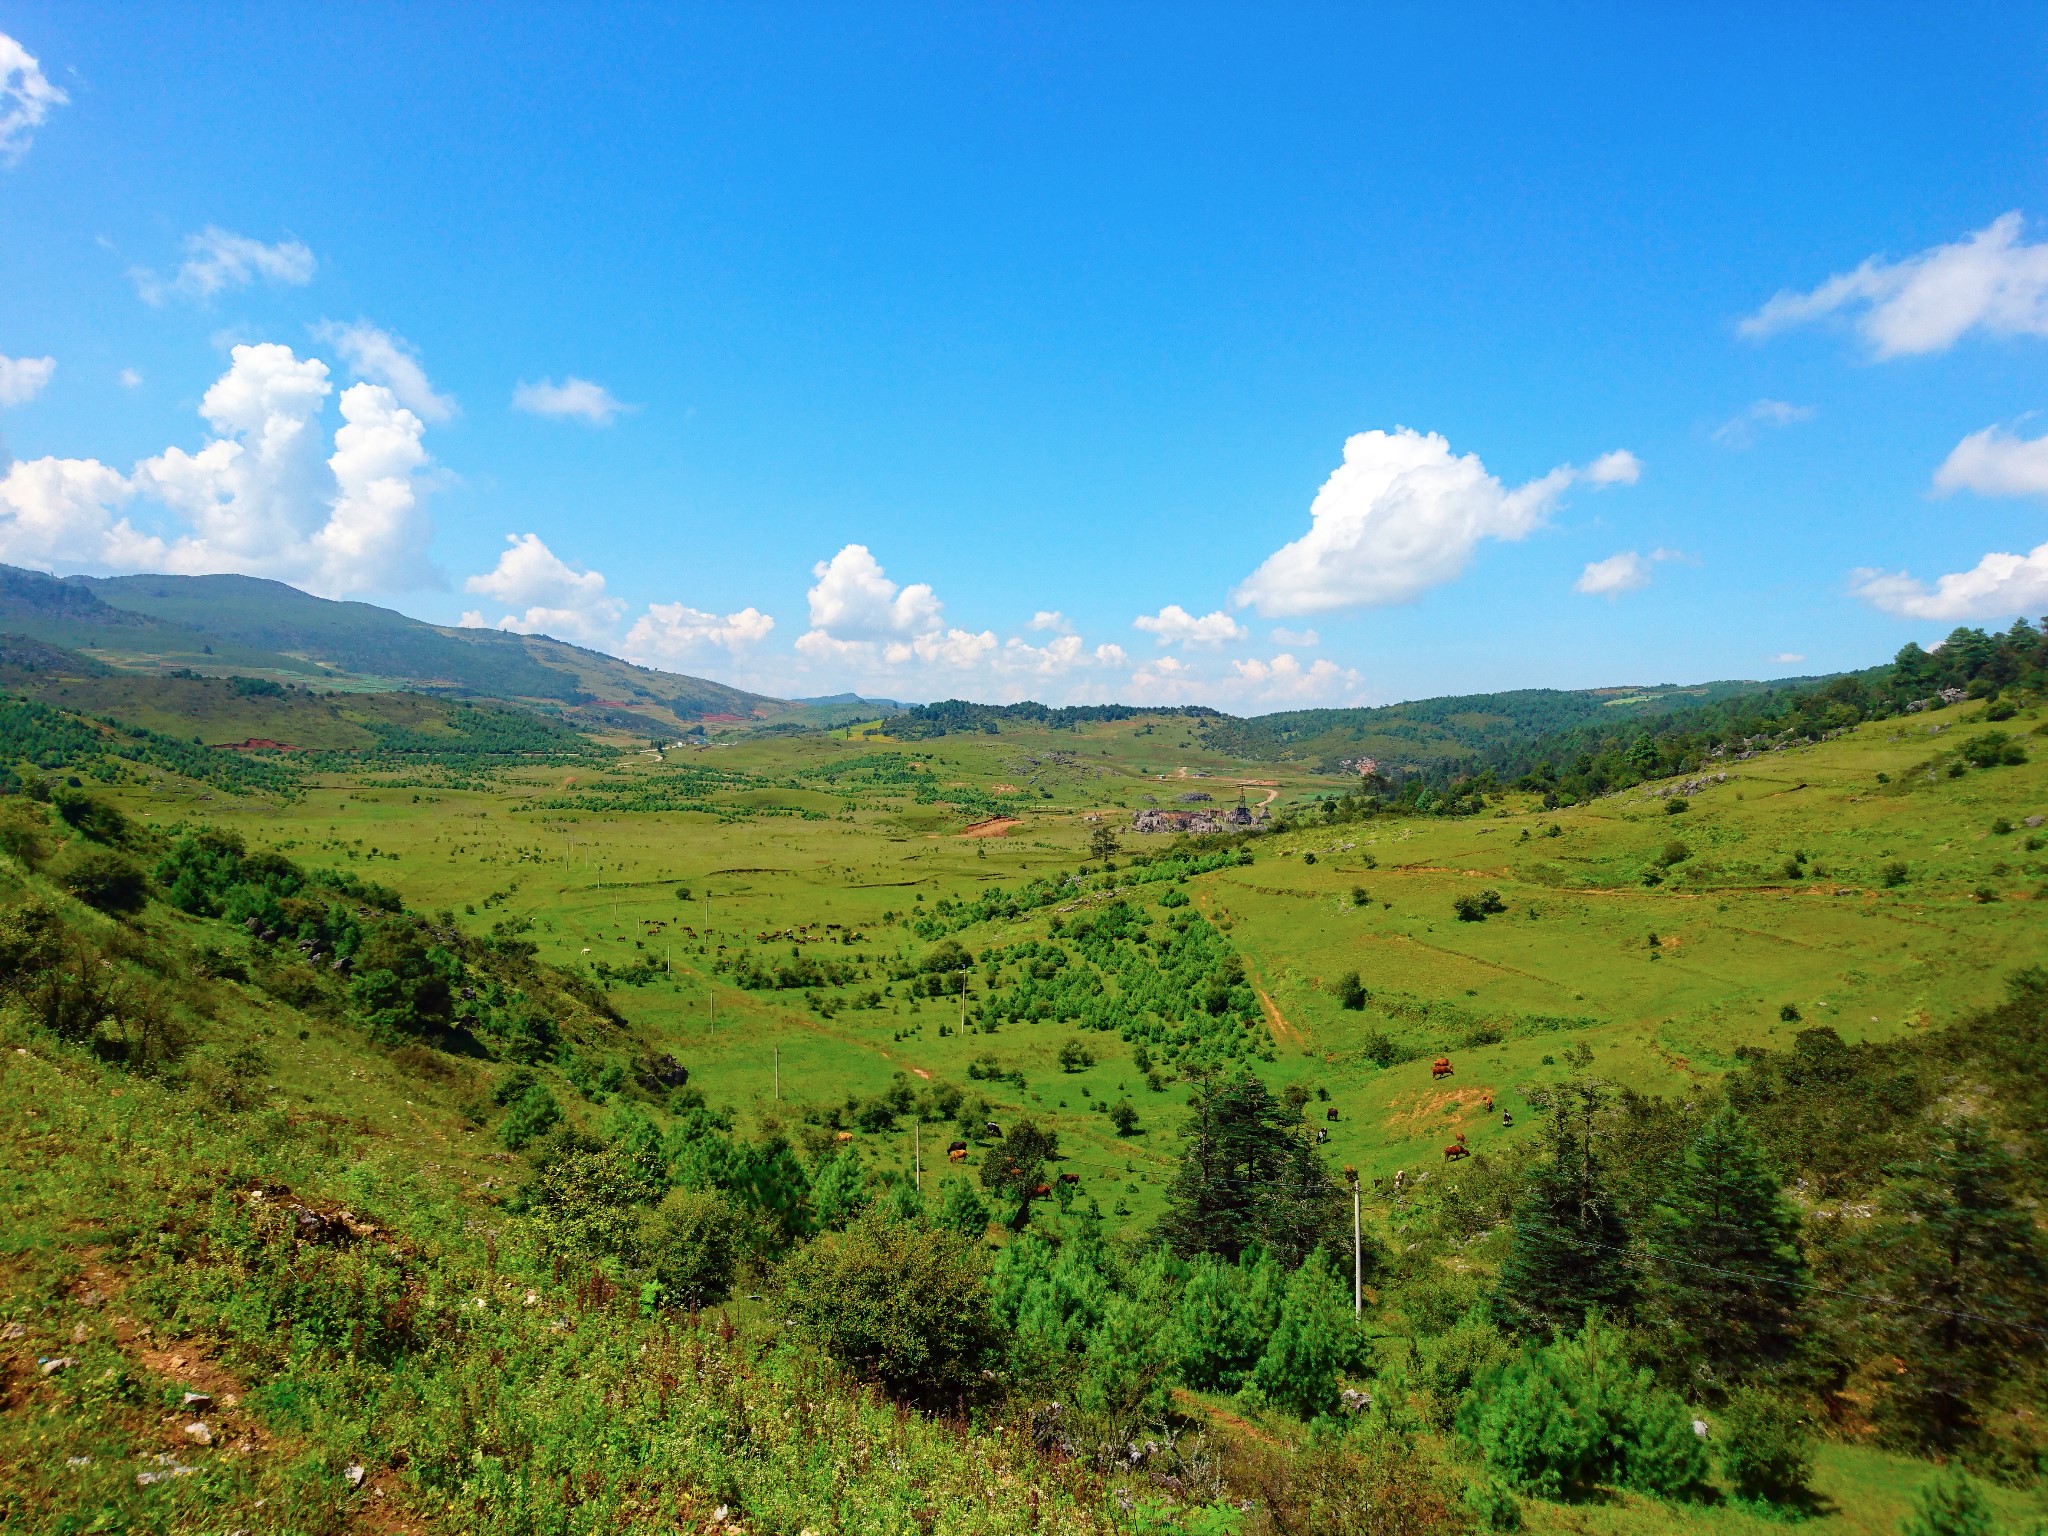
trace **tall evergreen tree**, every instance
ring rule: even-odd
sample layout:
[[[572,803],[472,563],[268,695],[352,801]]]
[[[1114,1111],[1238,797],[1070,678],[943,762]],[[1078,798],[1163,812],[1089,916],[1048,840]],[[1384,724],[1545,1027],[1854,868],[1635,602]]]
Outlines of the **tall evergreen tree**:
[[[1339,1191],[1297,1116],[1289,1113],[1255,1074],[1243,1071],[1226,1078],[1204,1080],[1196,1090],[1181,1163],[1167,1194],[1168,1209],[1159,1232],[1176,1252],[1187,1258],[1208,1252],[1234,1263],[1252,1244],[1260,1244],[1289,1268],[1301,1263],[1336,1219]]]
[[[1782,1197],[1780,1185],[1746,1119],[1725,1104],[1692,1138],[1648,1233],[1656,1274],[1655,1309],[1676,1328],[1683,1354],[1707,1382],[1726,1388],[1754,1373],[1783,1366],[1794,1350],[1808,1274],[1797,1245],[1798,1217]]]
[[[1868,1321],[1905,1368],[1893,1385],[1892,1400],[1914,1436],[1933,1449],[1950,1450],[1973,1439],[1998,1385],[2024,1363],[2040,1360],[2045,1349],[2039,1323],[2048,1313],[2048,1253],[2029,1213],[2017,1205],[2015,1161],[1973,1121],[1961,1118],[1946,1127],[1926,1158],[1898,1167],[1882,1198],[1887,1217],[1872,1234],[1866,1249],[1869,1273],[1893,1304],[1868,1309]]]
[[[1604,1086],[1580,1075],[1591,1054],[1581,1048],[1568,1056],[1578,1071],[1552,1094],[1544,1135],[1546,1148],[1514,1213],[1510,1246],[1491,1303],[1500,1326],[1532,1338],[1578,1330],[1590,1310],[1619,1311],[1634,1297],[1626,1252],[1629,1234],[1616,1207],[1599,1154],[1596,1120],[1607,1099]]]

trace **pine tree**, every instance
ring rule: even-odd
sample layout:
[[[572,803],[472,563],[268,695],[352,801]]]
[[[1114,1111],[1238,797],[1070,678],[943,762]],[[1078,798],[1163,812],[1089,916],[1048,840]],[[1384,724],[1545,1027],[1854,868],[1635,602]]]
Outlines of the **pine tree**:
[[[966,1178],[948,1179],[936,1219],[938,1224],[955,1231],[974,1242],[980,1242],[985,1235],[990,1218],[989,1208]]]
[[[1576,1077],[1556,1091],[1546,1128],[1547,1154],[1538,1162],[1514,1213],[1510,1250],[1503,1263],[1491,1306],[1501,1327],[1533,1338],[1577,1330],[1591,1310],[1617,1312],[1629,1306],[1633,1292],[1627,1264],[1628,1233],[1615,1206],[1598,1153],[1595,1117],[1606,1101],[1602,1085]]]
[[[1234,1263],[1252,1245],[1262,1245],[1285,1265],[1298,1265],[1328,1230],[1337,1216],[1338,1190],[1301,1124],[1255,1075],[1246,1072],[1218,1081],[1206,1081],[1198,1088],[1181,1163],[1167,1194],[1168,1210],[1159,1231],[1176,1252],[1186,1257],[1209,1252]]]
[[[1867,1250],[1868,1268],[1897,1305],[1872,1309],[1871,1315],[1886,1348],[1907,1366],[1893,1386],[1892,1400],[1918,1438],[1933,1449],[1950,1450],[1975,1437],[1985,1403],[2019,1363],[2040,1359],[2044,1347],[2037,1323],[2048,1311],[2048,1254],[2029,1214],[2015,1203],[2016,1170],[2012,1159],[1972,1121],[1963,1118],[1946,1127],[1930,1156],[1897,1169],[1883,1199],[1888,1219],[1872,1234]]]
[[[1913,1513],[1901,1526],[1901,1536],[1992,1536],[1994,1529],[1990,1508],[1974,1481],[1959,1468],[1949,1467],[1937,1473],[1916,1494]]]
[[[1269,1399],[1307,1418],[1331,1410],[1336,1404],[1338,1374],[1355,1360],[1359,1343],[1344,1288],[1324,1253],[1318,1248],[1290,1278],[1280,1304],[1278,1324],[1254,1371],[1254,1381]]]
[[[1656,1268],[1656,1309],[1680,1332],[1684,1354],[1707,1379],[1723,1387],[1782,1365],[1794,1349],[1808,1274],[1797,1246],[1798,1217],[1782,1197],[1779,1184],[1745,1118],[1726,1105],[1694,1134],[1651,1228],[1650,1245]]]

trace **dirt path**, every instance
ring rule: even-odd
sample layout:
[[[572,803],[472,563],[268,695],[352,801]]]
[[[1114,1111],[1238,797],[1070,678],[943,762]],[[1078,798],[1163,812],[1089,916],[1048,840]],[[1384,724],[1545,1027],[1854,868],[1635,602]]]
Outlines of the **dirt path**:
[[[1298,1049],[1305,1046],[1304,1036],[1288,1023],[1268,993],[1261,987],[1255,985],[1254,990],[1267,1019],[1269,1028],[1278,1042],[1292,1045]]]

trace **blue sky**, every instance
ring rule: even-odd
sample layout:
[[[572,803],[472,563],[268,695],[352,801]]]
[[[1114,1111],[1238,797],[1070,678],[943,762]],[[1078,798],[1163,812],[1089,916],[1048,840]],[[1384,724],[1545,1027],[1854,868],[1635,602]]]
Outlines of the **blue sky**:
[[[0,4],[0,560],[64,571],[243,569],[435,619],[517,625],[777,693],[1207,702],[1241,712],[1485,689],[1768,676],[1864,665],[1954,626],[2048,612],[2048,124],[2048,8],[1825,6],[342,8]]]

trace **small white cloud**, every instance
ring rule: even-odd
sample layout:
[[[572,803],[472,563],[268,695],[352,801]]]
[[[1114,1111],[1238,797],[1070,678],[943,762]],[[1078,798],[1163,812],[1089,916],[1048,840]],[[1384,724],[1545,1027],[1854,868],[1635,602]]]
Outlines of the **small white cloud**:
[[[647,666],[671,665],[720,651],[735,655],[764,641],[775,626],[773,618],[751,607],[722,616],[679,603],[651,605],[627,632],[621,652],[628,659]]]
[[[1856,312],[1857,327],[1879,359],[1942,351],[1976,328],[1998,337],[2048,335],[2048,244],[2026,244],[2021,213],[2013,210],[1959,242],[1938,246],[1894,263],[1873,256],[1851,272],[1835,275],[1809,292],[1782,291],[1738,327],[1743,335],[1758,339],[1835,313]]]
[[[1253,659],[1231,661],[1231,669],[1256,702],[1328,702],[1338,697],[1354,697],[1363,680],[1356,671],[1322,658],[1305,667],[1293,654],[1280,653],[1268,661]]]
[[[314,337],[331,345],[354,377],[387,386],[402,404],[428,422],[441,423],[452,418],[457,408],[453,397],[435,392],[410,342],[360,319],[350,325],[325,320],[312,328]]]
[[[117,376],[117,382],[125,388],[133,389],[139,387],[143,382],[143,377],[139,371],[131,367],[122,369]]]
[[[595,647],[604,644],[625,612],[626,604],[607,593],[605,577],[600,572],[579,570],[558,558],[536,534],[507,535],[507,546],[491,571],[466,578],[465,590],[495,598],[501,604],[524,612],[502,616],[493,627],[520,633],[541,633]]]
[[[52,108],[68,103],[68,95],[45,78],[38,61],[14,38],[0,32],[0,164],[17,165],[29,148],[36,130],[43,124]]]
[[[1311,629],[1296,631],[1281,627],[1276,627],[1269,632],[1269,637],[1272,642],[1278,645],[1300,648],[1315,648],[1321,643],[1318,631]]]
[[[29,358],[11,358],[0,354],[0,408],[24,405],[33,400],[48,384],[56,369],[56,361],[53,357]]]
[[[1542,526],[1567,488],[1591,474],[1566,464],[1513,490],[1505,489],[1474,454],[1454,455],[1444,437],[1399,427],[1356,434],[1345,442],[1343,463],[1322,486],[1310,507],[1311,527],[1303,536],[1274,553],[1235,590],[1231,601],[1268,617],[1295,617],[1356,607],[1401,604],[1461,575],[1481,540],[1520,540]],[[1619,450],[1601,457],[1603,485],[1624,484],[1641,470],[1633,455]]]
[[[2048,437],[2022,439],[1994,425],[1964,438],[1951,452],[1933,476],[1934,490],[1945,495],[1963,489],[1985,496],[2015,496],[2048,495]]]
[[[1772,399],[1760,399],[1742,412],[1715,428],[1711,435],[1716,443],[1737,451],[1744,450],[1754,445],[1761,429],[1781,428],[1810,420],[1816,415],[1815,408]]]
[[[1032,631],[1053,633],[1066,635],[1075,633],[1074,627],[1063,613],[1055,610],[1040,610],[1035,613],[1028,626]]]
[[[865,545],[848,544],[830,559],[813,566],[814,584],[807,593],[811,629],[837,641],[871,641],[923,634],[941,627],[942,606],[928,584],[918,583],[898,588]]]
[[[535,383],[522,381],[514,388],[512,408],[526,413],[554,419],[578,419],[594,426],[609,426],[619,414],[636,409],[621,402],[606,388],[592,381],[572,376],[557,384],[548,378]]]
[[[1652,579],[1648,564],[1637,551],[1625,551],[1602,560],[1588,563],[1574,585],[1574,590],[1584,594],[1605,596],[1611,599],[1625,592],[1637,590],[1648,585]]]
[[[130,274],[145,302],[158,306],[173,296],[199,300],[209,299],[224,290],[247,287],[258,281],[285,286],[303,286],[311,281],[318,265],[311,250],[300,241],[289,239],[270,244],[212,225],[184,240],[186,258],[168,281],[148,268],[135,267]]]
[[[1224,644],[1248,638],[1249,631],[1231,616],[1220,610],[1198,617],[1176,604],[1168,604],[1157,615],[1139,616],[1132,621],[1135,628],[1153,634],[1158,645],[1203,646]]]
[[[2042,544],[2024,556],[2007,553],[1987,553],[1972,570],[1941,575],[1931,588],[1903,572],[1889,573],[1866,569],[1851,573],[1851,591],[1872,605],[1895,616],[1925,620],[1998,619],[2048,610],[2048,544]]]
[[[1641,461],[1630,450],[1618,449],[1599,455],[1585,470],[1584,477],[1587,482],[1597,487],[1637,484],[1642,472]]]
[[[1807,658],[1805,654],[1799,653],[1784,652],[1776,655],[1771,659],[1775,665],[1794,665],[1805,662]]]

